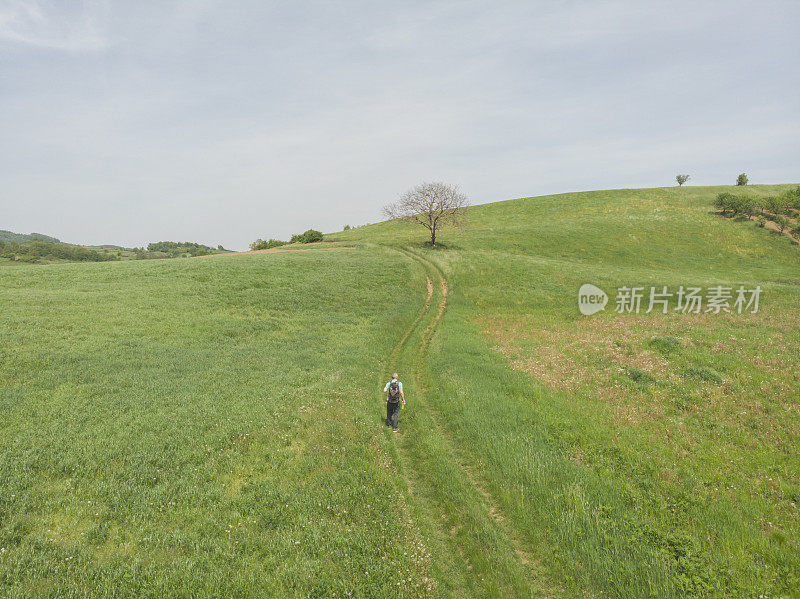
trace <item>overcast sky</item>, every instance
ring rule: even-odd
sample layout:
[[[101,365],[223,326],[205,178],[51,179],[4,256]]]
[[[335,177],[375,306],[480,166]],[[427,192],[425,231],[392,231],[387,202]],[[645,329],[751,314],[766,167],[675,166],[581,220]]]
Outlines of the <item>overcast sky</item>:
[[[742,170],[759,183],[800,182],[800,1],[577,2],[287,1],[72,1],[0,0],[0,229],[45,232],[68,242],[140,245],[159,240],[188,240],[240,249],[257,237],[285,237],[312,227],[327,232],[380,219],[381,207],[418,182],[437,179],[460,185],[474,203],[577,190],[673,185],[676,172],[691,173],[693,185],[730,184]]]

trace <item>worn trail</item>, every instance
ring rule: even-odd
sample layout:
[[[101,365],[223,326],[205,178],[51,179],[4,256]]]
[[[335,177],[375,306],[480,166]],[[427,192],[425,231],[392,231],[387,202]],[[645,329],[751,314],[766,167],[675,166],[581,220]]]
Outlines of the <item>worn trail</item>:
[[[444,582],[443,594],[456,596],[541,597],[555,595],[552,586],[546,584],[541,568],[480,478],[478,470],[459,448],[446,426],[446,415],[437,408],[428,365],[430,346],[436,335],[447,306],[448,284],[442,272],[434,263],[415,252],[403,250],[426,274],[427,296],[418,316],[405,333],[390,359],[393,368],[401,371],[406,382],[408,405],[402,414],[401,435],[394,435],[392,457],[403,477],[404,484],[429,548],[439,569],[438,578]]]

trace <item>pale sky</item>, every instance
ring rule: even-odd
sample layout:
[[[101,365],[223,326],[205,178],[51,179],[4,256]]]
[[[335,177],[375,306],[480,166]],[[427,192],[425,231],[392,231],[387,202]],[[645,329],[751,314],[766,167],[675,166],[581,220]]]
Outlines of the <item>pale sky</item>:
[[[404,1],[279,2],[202,0],[72,1],[0,0],[0,229],[51,234],[67,242],[137,246],[158,240],[194,241],[242,250],[255,238],[285,237],[312,227],[327,232],[380,219],[380,208],[420,181],[440,180],[459,185],[474,203],[580,190],[673,185],[675,173],[691,173],[690,185],[729,184],[744,170],[754,183],[800,182],[800,1],[651,2],[644,0],[602,2]]]

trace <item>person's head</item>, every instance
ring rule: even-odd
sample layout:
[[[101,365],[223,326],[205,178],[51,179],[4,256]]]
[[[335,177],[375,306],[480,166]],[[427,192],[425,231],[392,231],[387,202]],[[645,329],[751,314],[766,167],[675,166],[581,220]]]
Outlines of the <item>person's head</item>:
[[[392,378],[394,379],[398,379],[398,373],[394,372],[396,373],[392,373]]]

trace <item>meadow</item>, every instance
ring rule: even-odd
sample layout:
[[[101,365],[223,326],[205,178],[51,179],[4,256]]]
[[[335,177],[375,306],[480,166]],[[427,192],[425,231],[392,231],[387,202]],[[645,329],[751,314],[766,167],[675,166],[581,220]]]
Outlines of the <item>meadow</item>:
[[[441,232],[439,248],[424,248],[425,231],[401,222],[379,223],[325,236],[354,250],[298,251],[174,260],[16,266],[0,269],[0,427],[0,593],[11,596],[712,597],[796,597],[800,588],[800,462],[799,447],[800,250],[787,236],[713,214],[713,199],[731,187],[687,187],[576,193],[499,202],[470,208],[468,228]],[[615,314],[613,292],[620,286],[710,286],[719,284],[763,288],[758,314]],[[380,389],[393,369],[400,370],[408,401],[396,436],[384,426]],[[577,290],[591,282],[613,296],[605,311],[586,317],[577,311]],[[747,186],[753,194],[772,195],[791,186]]]
[[[3,333],[0,370],[0,595],[13,597],[138,596],[384,596],[396,594],[400,579],[407,595],[424,595],[430,585],[428,556],[423,554],[389,464],[387,444],[377,424],[383,409],[376,376],[387,369],[383,359],[424,298],[424,285],[408,259],[388,250],[352,250],[153,261],[19,266],[0,270],[0,328]],[[396,303],[394,291],[381,284],[388,271],[399,272],[407,283],[408,302]]]
[[[474,486],[502,536],[493,555],[520,553],[517,566],[498,577],[499,595],[535,593],[547,581],[569,595],[666,597],[705,596],[797,596],[800,589],[798,411],[800,336],[800,249],[786,237],[745,222],[728,221],[713,214],[712,199],[727,188],[691,187],[580,193],[525,199],[473,207],[467,229],[442,234],[443,248],[414,250],[441,270],[449,287],[447,308],[423,369],[429,389],[424,400],[456,453],[465,487]],[[577,289],[589,281],[610,292],[621,286],[760,286],[764,289],[758,314],[614,313],[613,297],[606,311],[587,318],[577,312]],[[334,235],[330,238],[418,246],[425,235],[404,223],[392,222]],[[789,186],[751,186],[752,194],[776,194]],[[466,555],[477,561],[487,552],[483,542]],[[467,530],[455,523],[457,535],[472,539],[480,527]],[[540,565],[532,575],[529,563]]]

